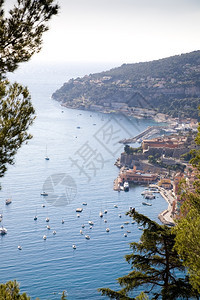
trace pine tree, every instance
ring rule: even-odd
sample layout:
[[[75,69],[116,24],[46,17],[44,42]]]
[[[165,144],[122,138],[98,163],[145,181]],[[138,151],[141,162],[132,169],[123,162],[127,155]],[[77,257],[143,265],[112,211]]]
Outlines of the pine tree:
[[[179,278],[176,274],[178,270],[184,274],[185,269],[181,262],[177,253],[174,249],[174,240],[175,236],[172,232],[171,228],[164,225],[160,225],[156,222],[141,214],[140,214],[134,210],[128,214],[139,224],[144,227],[143,233],[139,242],[134,242],[130,244],[133,253],[125,256],[126,260],[131,264],[132,271],[127,275],[117,279],[122,288],[118,291],[114,291],[108,288],[102,288],[98,290],[104,295],[106,295],[112,299],[136,299],[131,296],[136,288],[143,286],[145,294],[153,295],[152,299],[157,299],[170,300],[180,298],[188,299],[190,297],[198,298],[198,294],[194,291],[192,289],[187,276]]]
[[[3,176],[7,169],[7,164],[14,164],[14,156],[23,143],[28,141],[31,137],[27,130],[34,120],[34,109],[32,105],[30,96],[27,88],[16,83],[10,84],[6,77],[6,72],[12,72],[17,69],[19,63],[28,61],[34,53],[39,52],[41,48],[43,33],[48,30],[47,24],[53,15],[57,14],[59,8],[57,4],[54,4],[54,0],[43,0],[39,1],[31,0],[16,0],[16,3],[13,8],[9,12],[9,16],[5,18],[5,12],[3,8],[4,0],[0,0],[0,177]]]
[[[0,300],[29,300],[31,299],[26,293],[20,294],[20,290],[19,285],[16,280],[12,281],[8,281],[8,282],[4,284],[0,284]]]

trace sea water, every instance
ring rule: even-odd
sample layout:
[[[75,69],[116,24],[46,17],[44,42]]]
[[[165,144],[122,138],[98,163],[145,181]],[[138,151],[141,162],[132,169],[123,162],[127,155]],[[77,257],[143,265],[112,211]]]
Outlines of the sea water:
[[[118,289],[117,278],[127,274],[131,271],[130,266],[125,260],[124,255],[131,253],[129,243],[140,240],[141,232],[136,224],[132,224],[130,217],[125,215],[130,206],[158,222],[158,214],[167,207],[167,203],[158,193],[152,202],[152,206],[143,206],[141,193],[145,188],[141,186],[132,186],[128,192],[119,192],[113,191],[113,180],[117,177],[119,170],[114,164],[123,149],[123,145],[117,142],[121,139],[136,135],[154,122],[149,120],[141,120],[131,119],[121,114],[114,115],[63,108],[59,103],[51,99],[52,93],[66,81],[72,78],[107,69],[113,66],[87,65],[47,65],[28,63],[10,76],[10,80],[19,82],[29,87],[37,117],[29,132],[34,136],[27,145],[23,145],[16,155],[15,165],[9,167],[5,177],[1,179],[2,189],[0,193],[0,213],[3,213],[3,225],[8,231],[7,235],[0,237],[1,257],[1,264],[0,269],[2,282],[15,279],[20,283],[21,291],[26,292],[33,298],[48,299],[60,299],[62,291],[66,290],[68,300],[104,299],[96,289],[103,287]],[[5,202],[6,198],[12,198],[12,203],[6,207]],[[107,209],[107,213],[101,219],[98,213]],[[44,189],[49,192],[49,196],[40,196]],[[82,212],[77,216],[76,208],[83,208]],[[89,220],[95,223],[90,229]],[[90,240],[85,240],[85,235],[90,235]],[[50,219],[49,223],[45,222],[46,216]],[[22,251],[18,250],[18,245],[22,245]],[[49,160],[45,160],[45,155],[49,155]],[[74,243],[77,249],[71,248]],[[106,233],[106,227],[111,230]],[[33,219],[37,214],[37,221]],[[86,228],[81,228],[84,223]],[[128,233],[126,238],[123,233]],[[46,229],[49,224],[50,230]],[[45,234],[47,239],[43,240]]]

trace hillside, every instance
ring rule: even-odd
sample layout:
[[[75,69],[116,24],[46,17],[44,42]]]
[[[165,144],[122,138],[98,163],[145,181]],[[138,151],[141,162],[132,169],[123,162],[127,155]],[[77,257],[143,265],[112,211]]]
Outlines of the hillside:
[[[123,64],[122,66],[104,72],[87,75],[82,78],[71,79],[53,94],[52,98],[60,102],[67,107],[110,112],[119,110],[130,115],[138,112],[144,116],[152,116],[157,112],[165,113],[175,117],[181,116],[193,118],[198,118],[198,107],[200,104],[200,51],[193,52],[174,56],[149,62],[130,64]],[[148,109],[149,113],[138,109],[143,108]]]

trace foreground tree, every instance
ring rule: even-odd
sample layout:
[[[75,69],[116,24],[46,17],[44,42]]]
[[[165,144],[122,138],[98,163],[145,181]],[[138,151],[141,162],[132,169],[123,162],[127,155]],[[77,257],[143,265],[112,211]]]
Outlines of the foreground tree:
[[[182,217],[177,221],[177,225],[175,228],[176,239],[175,248],[183,260],[183,263],[187,268],[189,275],[190,282],[194,289],[197,289],[200,294],[200,241],[199,237],[200,229],[200,150],[196,150],[191,153],[193,157],[191,162],[195,168],[196,172],[196,180],[194,183],[194,190],[189,191],[184,188],[183,191],[184,191],[183,196],[185,201],[181,209]],[[197,146],[200,145],[200,126],[199,124],[198,133],[196,139]]]
[[[41,48],[43,33],[48,30],[47,24],[53,15],[57,14],[59,6],[53,2],[55,0],[16,0],[16,4],[9,12],[9,17],[5,17],[5,13],[3,7],[5,2],[4,0],[0,0],[0,177],[2,177],[7,169],[7,164],[14,164],[14,156],[23,143],[29,140],[31,136],[27,131],[29,127],[33,122],[34,118],[34,109],[31,103],[31,99],[27,88],[25,88],[15,83],[11,85],[6,78],[6,72],[13,72],[18,67],[19,63],[28,61],[34,53],[39,52]]]
[[[20,294],[20,290],[19,285],[16,280],[14,281],[8,281],[8,282],[4,284],[0,284],[0,299],[3,300],[30,300],[30,297],[25,293]]]
[[[178,277],[176,272],[181,271],[183,276],[185,269],[176,251],[174,249],[175,237],[170,228],[164,225],[160,225],[147,217],[138,213],[134,210],[128,214],[139,224],[145,227],[139,243],[134,242],[130,244],[133,253],[125,256],[126,260],[131,264],[132,270],[129,274],[117,279],[122,289],[118,291],[114,291],[108,288],[102,288],[98,290],[104,295],[106,295],[112,299],[136,299],[132,296],[134,289],[143,286],[145,295],[146,293],[153,297],[150,299],[157,299],[170,300],[179,298],[188,299],[193,297],[198,299],[198,293],[192,289],[187,276]]]
[[[4,284],[0,284],[0,300],[30,300],[31,298],[25,293],[20,294],[20,288],[19,283],[15,280],[13,281],[9,281]],[[61,300],[67,300],[66,293],[67,292],[63,291],[61,296]],[[36,298],[36,300],[39,300],[39,298]]]

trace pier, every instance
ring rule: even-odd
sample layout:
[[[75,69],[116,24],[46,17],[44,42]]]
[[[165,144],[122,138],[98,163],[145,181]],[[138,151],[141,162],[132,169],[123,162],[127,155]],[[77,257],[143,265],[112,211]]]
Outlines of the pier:
[[[136,136],[132,138],[124,139],[120,140],[119,143],[128,144],[129,144],[137,142],[138,139],[141,139],[148,135],[149,136],[157,133],[164,129],[170,128],[167,126],[148,126],[145,130]]]

